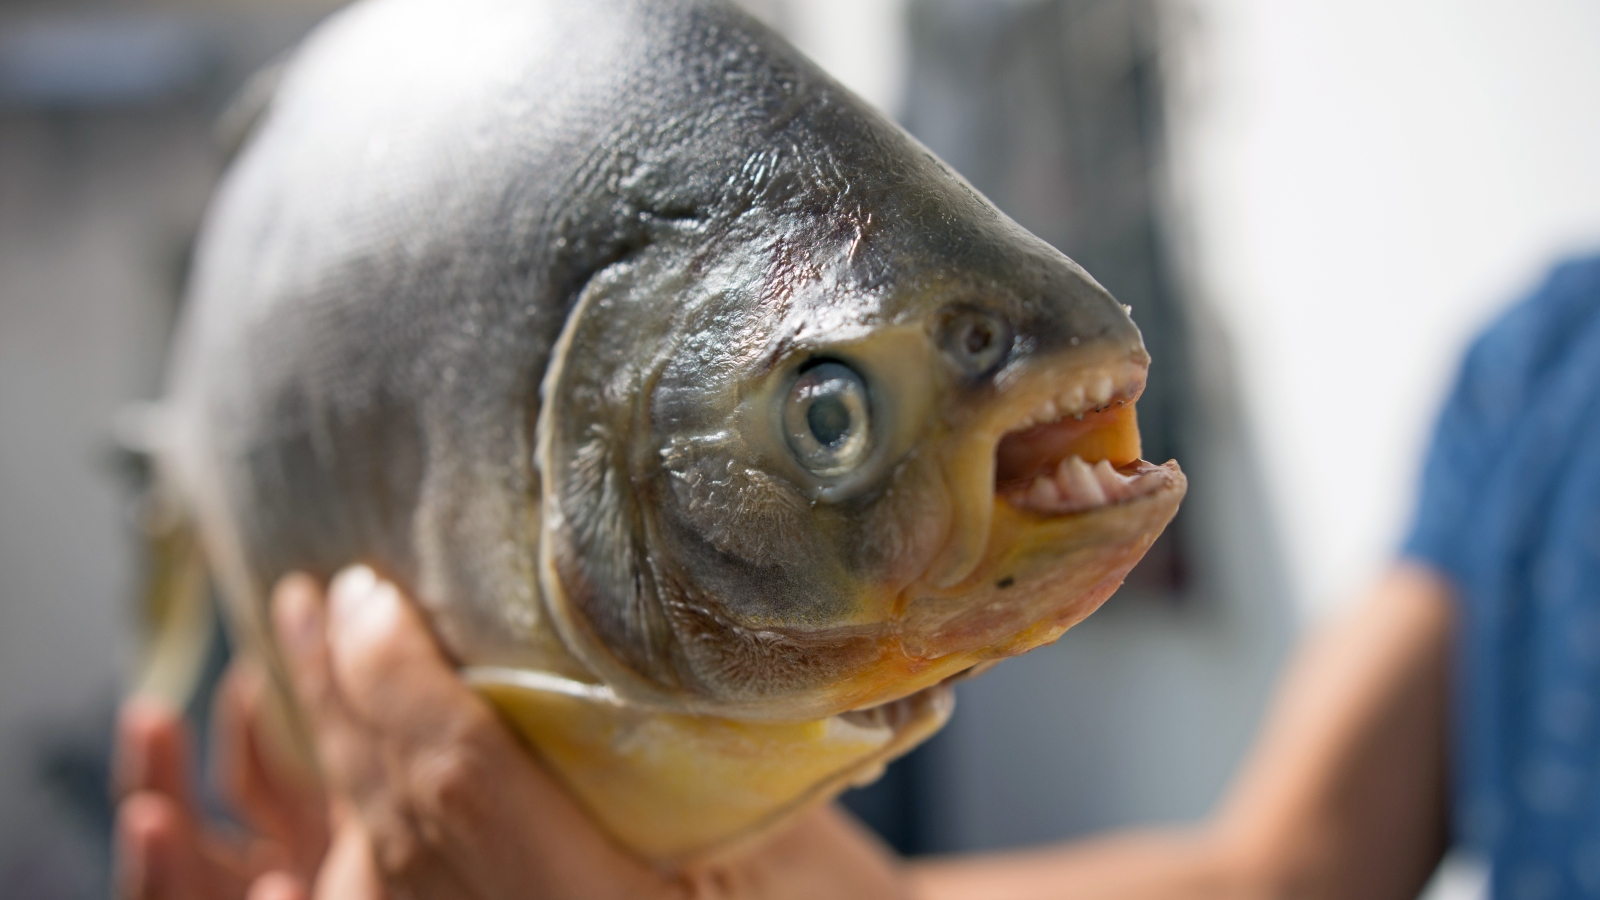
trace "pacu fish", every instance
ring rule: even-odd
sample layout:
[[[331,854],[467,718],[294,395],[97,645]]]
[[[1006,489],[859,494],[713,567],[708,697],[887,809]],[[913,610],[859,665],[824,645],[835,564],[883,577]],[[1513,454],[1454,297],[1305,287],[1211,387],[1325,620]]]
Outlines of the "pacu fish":
[[[329,20],[296,51],[213,200],[202,229],[159,419],[157,467],[162,495],[196,535],[239,646],[277,668],[265,603],[273,582],[292,570],[324,576],[358,561],[397,581],[423,608],[442,646],[604,828],[639,855],[671,863],[731,845],[864,778],[935,731],[951,712],[950,679],[1054,640],[1112,594],[1175,512],[1186,487],[1178,465],[1142,462],[1134,410],[1150,362],[1129,312],[1075,263],[1007,218],[927,150],[733,5],[709,0],[366,0]],[[154,687],[182,682],[181,627],[150,670]],[[180,610],[198,580],[167,567],[165,604]]]

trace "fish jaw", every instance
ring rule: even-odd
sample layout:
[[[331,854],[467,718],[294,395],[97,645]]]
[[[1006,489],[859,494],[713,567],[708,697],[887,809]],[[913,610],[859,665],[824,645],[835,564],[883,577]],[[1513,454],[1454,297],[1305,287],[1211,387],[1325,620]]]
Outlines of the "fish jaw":
[[[1053,642],[1109,599],[1175,514],[1187,488],[1186,478],[1174,461],[1158,466],[1141,461],[1117,473],[1138,478],[1148,493],[1097,509],[1052,515],[1014,506],[1002,496],[995,500],[990,521],[991,551],[960,581],[944,587],[925,586],[910,593],[896,626],[875,642],[875,659],[827,692],[832,706],[867,709]]]
[[[1089,508],[1071,508],[1080,498],[1065,497],[1065,512],[1022,505],[1016,495],[995,497],[989,551],[965,579],[949,586],[916,593],[903,618],[899,647],[909,658],[938,658],[940,671],[1018,655],[1052,641],[1104,604],[1174,516],[1188,485],[1176,461],[1157,466],[1141,460],[1110,471],[1137,495],[1120,500],[1109,498]]]
[[[800,812],[830,799],[846,788],[874,781],[888,762],[914,748],[944,725],[954,708],[951,687],[942,683],[876,709],[803,722],[762,722],[662,712],[626,704],[609,688],[526,670],[487,668],[465,669],[462,677],[480,692],[618,843],[651,862],[667,867],[735,852],[762,838]]]

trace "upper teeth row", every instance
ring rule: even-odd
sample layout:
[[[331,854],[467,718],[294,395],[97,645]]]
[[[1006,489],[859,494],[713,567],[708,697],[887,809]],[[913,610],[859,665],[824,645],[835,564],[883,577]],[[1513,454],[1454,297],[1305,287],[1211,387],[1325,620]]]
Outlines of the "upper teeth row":
[[[1103,374],[1092,378],[1086,383],[1080,383],[1068,388],[1056,396],[1046,400],[1030,414],[1023,427],[1057,421],[1067,416],[1073,416],[1081,419],[1086,412],[1107,406],[1116,391],[1111,376]]]

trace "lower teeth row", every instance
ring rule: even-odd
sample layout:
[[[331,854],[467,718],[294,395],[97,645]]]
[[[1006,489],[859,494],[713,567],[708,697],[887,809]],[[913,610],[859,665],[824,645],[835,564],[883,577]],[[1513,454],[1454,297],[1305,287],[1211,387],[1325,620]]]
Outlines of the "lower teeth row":
[[[1015,497],[1029,508],[1048,512],[1065,513],[1083,510],[1116,503],[1134,497],[1136,489],[1137,476],[1125,476],[1117,472],[1107,460],[1102,459],[1092,465],[1075,455],[1059,463],[1054,473],[1041,475]]]

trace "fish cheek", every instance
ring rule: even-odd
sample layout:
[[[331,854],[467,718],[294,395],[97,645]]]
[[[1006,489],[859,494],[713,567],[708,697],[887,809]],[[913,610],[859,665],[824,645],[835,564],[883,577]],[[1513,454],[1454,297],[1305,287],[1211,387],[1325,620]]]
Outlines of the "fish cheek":
[[[677,441],[663,455],[668,494],[658,506],[649,533],[661,608],[674,636],[674,650],[699,694],[718,703],[775,704],[781,711],[786,698],[809,709],[827,690],[867,665],[880,652],[874,639],[838,626],[860,620],[860,581],[849,570],[847,521],[837,510],[813,506],[794,484],[752,464],[734,435]]]
[[[653,573],[641,539],[642,524],[616,438],[603,425],[591,424],[587,439],[575,449],[558,490],[563,528],[547,529],[543,539],[563,591],[564,605],[581,614],[582,629],[592,634],[610,655],[657,686],[671,688],[677,683],[665,647],[669,634],[657,602]],[[577,621],[571,616],[563,617],[569,624]]]
[[[670,492],[669,500],[676,520],[719,553],[753,566],[801,568],[818,563],[808,501],[793,485],[751,464],[738,438],[727,433],[696,439],[676,439],[662,452],[663,466]]]
[[[943,545],[952,526],[953,504],[942,480],[940,468],[933,454],[916,454],[902,462],[891,474],[885,487],[856,520],[860,522],[858,536],[853,542],[855,567],[865,582],[876,584],[887,595],[896,595],[928,570],[934,555]]]
[[[807,639],[805,633],[745,627],[717,613],[726,601],[717,595],[717,579],[689,578],[686,571],[677,568],[660,579],[663,610],[677,639],[676,647],[703,696],[725,705],[749,704],[762,715],[777,718],[826,715],[828,689],[871,665],[882,654],[877,639],[866,635],[827,634],[818,639]]]
[[[704,613],[740,629],[804,635],[854,623],[858,619],[857,580],[850,574],[835,511],[811,507],[786,481],[758,469],[734,467],[730,477],[724,465],[713,463],[707,467],[724,474],[712,485],[670,473],[675,491],[651,512],[649,557],[679,580],[681,600],[698,604]]]

